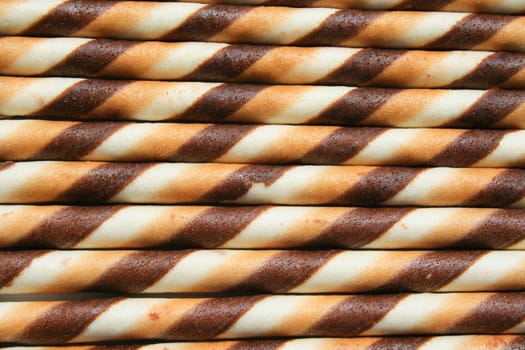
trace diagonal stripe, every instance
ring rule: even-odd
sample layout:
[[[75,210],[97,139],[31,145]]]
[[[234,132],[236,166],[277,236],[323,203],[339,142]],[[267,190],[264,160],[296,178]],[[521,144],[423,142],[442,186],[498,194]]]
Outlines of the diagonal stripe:
[[[214,338],[227,330],[243,315],[253,307],[256,303],[264,298],[263,296],[251,296],[248,297],[212,298],[202,302],[190,310],[177,321],[164,333],[163,337],[170,339],[183,339],[194,340]]]
[[[91,346],[85,350],[138,350],[144,346],[141,344],[136,344],[134,345],[103,345]]]
[[[87,327],[101,314],[120,299],[96,299],[94,300],[61,302],[42,314],[26,327],[22,333],[17,336],[17,341],[28,344],[56,344],[66,342],[72,339],[78,335]]]
[[[312,240],[303,245],[313,247],[328,247],[359,248],[377,239],[411,211],[413,210],[409,208],[385,208],[379,209],[358,208],[350,210],[340,217],[333,223]]]
[[[15,244],[20,247],[43,248],[69,248],[74,246],[98,228],[102,224],[123,207],[115,206],[78,207],[71,206],[62,209],[38,223],[35,227]]]
[[[497,148],[502,138],[506,135],[508,131],[496,130],[471,130],[463,133],[455,139],[444,149],[438,154],[428,161],[428,165],[437,166],[444,165],[454,167],[468,167],[489,155],[493,150]]]
[[[212,207],[200,214],[183,227],[180,231],[176,232],[171,239],[162,244],[165,245],[179,247],[194,247],[213,248],[218,247],[236,236],[246,227],[261,214],[268,209],[266,207],[262,207]]]
[[[406,350],[416,350],[423,346],[427,342],[433,338],[427,337],[398,337],[394,338],[383,338],[376,341],[364,350],[385,350],[389,349]]]
[[[388,282],[378,287],[378,291],[394,292],[403,291],[427,291],[436,290],[445,286],[461,275],[465,271],[477,260],[487,252],[483,251],[462,251],[460,252],[433,252],[427,253],[418,257],[412,261],[406,266]]]
[[[497,293],[487,298],[474,309],[446,331],[457,334],[466,333],[498,333],[503,332],[522,322],[525,318],[525,307],[523,307],[524,298],[523,294],[517,293]]]
[[[109,163],[97,167],[87,173],[78,180],[67,190],[56,198],[55,201],[60,202],[69,202],[92,203],[108,201],[123,189],[127,185],[143,172],[151,166],[151,164],[143,163]]]
[[[364,175],[358,182],[342,195],[333,202],[340,204],[362,205],[367,206],[380,204],[394,196],[406,187],[422,170],[417,168],[397,167],[378,167]]]
[[[308,330],[304,334],[311,336],[324,336],[328,335],[333,336],[345,337],[357,335],[371,328],[378,322],[402,300],[406,295],[400,294],[395,295],[365,296],[352,296],[347,298],[324,314],[322,318]]]
[[[45,116],[53,116],[69,118],[75,118],[84,116],[98,107],[121,89],[130,83],[129,81],[109,80],[98,80],[83,80],[75,84],[66,90],[45,107],[32,114],[34,115]]]
[[[31,157],[31,159],[42,160],[78,160],[87,155],[101,144],[110,136],[121,128],[129,123],[120,123],[98,122],[96,123],[81,123],[75,124],[63,131],[49,142],[45,147]]]
[[[391,10],[415,10],[424,11],[439,10],[449,4],[455,1],[453,0],[434,0],[430,1],[426,0],[405,0],[396,6],[391,8]]]
[[[34,259],[48,252],[46,251],[0,251],[0,289],[6,287],[10,286],[13,280],[28,266],[29,266]]]
[[[356,155],[372,141],[387,129],[382,128],[339,128],[321,141],[321,142],[308,152],[300,159],[300,163],[309,164],[336,164],[341,163]]]
[[[171,161],[188,162],[210,162],[218,158],[227,152],[238,142],[257,127],[253,125],[228,125],[214,124],[206,128],[195,135],[189,140],[178,148],[176,152],[166,158]]]
[[[170,270],[185,256],[192,251],[184,250],[177,251],[138,251],[127,256],[108,269],[92,284],[85,289],[86,291],[109,292],[132,293],[139,293],[151,286],[165,275]]]
[[[208,5],[200,9],[174,30],[162,36],[159,40],[168,41],[206,41],[215,35],[221,32],[234,22],[252,9],[250,6],[238,6],[217,4],[215,5]]]
[[[259,268],[239,284],[230,288],[231,291],[260,291],[274,293],[281,293],[286,292],[310,278],[316,271],[324,265],[340,252],[331,250],[325,251],[320,251],[303,252],[301,251],[285,251],[272,256],[269,260],[265,261]]]
[[[63,76],[88,77],[93,76],[100,72],[121,55],[137,44],[137,42],[116,40],[96,39],[88,42],[78,48],[71,53],[62,61],[47,71],[42,75]]]
[[[325,77],[317,81],[317,83],[342,84],[347,85],[361,85],[373,79],[379,75],[393,63],[398,59],[405,54],[406,51],[400,50],[394,50],[372,49],[367,48],[359,51],[351,57],[337,69]]]
[[[118,3],[118,1],[98,0],[68,0],[54,8],[42,18],[19,35],[54,36],[65,36],[70,35],[83,28],[93,21],[102,14]]]
[[[435,40],[425,46],[426,48],[435,49],[447,49],[462,48],[467,49],[480,44],[484,42],[496,34],[517,17],[512,16],[477,14],[472,14],[467,16],[454,25],[447,33]]]
[[[286,340],[255,340],[251,341],[240,341],[235,344],[226,350],[276,350],[286,343]]]
[[[468,206],[480,206],[501,207],[509,205],[519,200],[525,196],[525,170],[507,169],[493,178],[491,182],[487,185],[478,193],[466,201],[464,204]]]

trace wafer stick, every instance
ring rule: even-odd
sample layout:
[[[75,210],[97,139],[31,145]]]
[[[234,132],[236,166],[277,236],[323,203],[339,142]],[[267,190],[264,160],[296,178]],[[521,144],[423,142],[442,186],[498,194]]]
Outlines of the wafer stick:
[[[89,123],[30,120],[0,120],[0,160],[83,160],[106,161],[168,161],[283,164],[281,163],[323,164],[386,165],[476,167],[525,167],[525,131],[493,130],[429,129],[347,128],[338,127],[316,126],[193,124],[166,124],[93,122]]]
[[[151,251],[145,250],[119,251],[38,251],[0,251],[0,264],[3,277],[0,281],[0,294],[41,293],[105,292],[132,293],[208,293],[221,292],[308,293],[416,292],[512,291],[525,289],[525,251],[347,251],[333,250],[311,251],[277,250],[203,250]]]
[[[199,350],[203,349],[214,350],[237,350],[241,349],[262,350],[338,350],[342,349],[351,350],[403,349],[420,350],[456,350],[460,349],[493,350],[506,350],[510,349],[521,350],[525,341],[525,337],[514,335],[461,335],[463,336],[388,337],[328,338],[292,339],[270,340],[254,340],[199,342],[181,342],[146,344],[110,345],[105,345],[104,350]],[[4,350],[100,350],[100,346],[75,346],[71,345],[58,347],[49,346],[31,347],[18,346],[14,347],[5,347]]]
[[[166,120],[288,124],[322,124],[415,127],[451,126],[477,128],[525,128],[525,91],[515,90],[441,90],[356,88],[337,86],[284,86],[221,84],[213,83],[185,83],[138,81],[92,80],[68,78],[30,78],[0,77],[0,115],[11,116],[36,116],[71,119],[123,119],[156,121]]]
[[[0,341],[27,344],[57,344],[69,342],[78,342],[131,339],[182,340],[220,339],[287,336],[335,336],[339,337],[412,334],[523,333],[525,329],[525,293],[441,293],[429,294],[407,294],[356,296],[324,295],[312,296],[258,296],[199,299],[104,299],[80,301],[48,302],[0,302],[0,319],[11,321],[0,323]]]
[[[0,16],[0,35],[38,35],[172,41],[200,41],[295,45],[317,45],[359,47],[454,49],[525,51],[525,18],[517,16],[490,15],[465,13],[389,11],[385,12],[351,10],[294,8],[261,6],[208,5],[193,3],[180,3],[119,1],[105,6],[94,0],[58,2],[54,0],[41,0],[39,5],[18,0],[5,0],[3,5],[6,9]],[[65,26],[63,18],[76,18]]]
[[[272,83],[295,84],[322,84],[424,88],[448,87],[463,88],[488,88],[496,86],[521,89],[525,88],[525,54],[517,53],[477,51],[429,51],[339,48],[335,47],[309,47],[238,45],[218,43],[186,42],[179,43],[124,41],[101,39],[67,38],[33,38],[12,36],[0,39],[0,50],[6,54],[0,56],[0,74],[19,75],[65,76],[171,80]]]
[[[81,203],[219,203],[272,204],[314,204],[414,206],[466,206],[525,207],[525,170],[489,168],[427,168],[348,166],[281,166],[209,163],[202,164],[188,163],[122,163],[37,161],[36,162],[0,163],[0,203],[76,202]]]

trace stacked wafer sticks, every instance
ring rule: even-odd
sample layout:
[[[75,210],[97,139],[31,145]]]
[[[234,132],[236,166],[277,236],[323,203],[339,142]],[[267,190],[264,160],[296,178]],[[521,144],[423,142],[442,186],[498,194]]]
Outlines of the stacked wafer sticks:
[[[0,7],[0,185],[0,343],[10,348],[80,349],[266,349],[525,349],[525,99],[525,4],[521,1],[321,0],[317,1],[247,0],[184,2],[175,1],[3,0]]]

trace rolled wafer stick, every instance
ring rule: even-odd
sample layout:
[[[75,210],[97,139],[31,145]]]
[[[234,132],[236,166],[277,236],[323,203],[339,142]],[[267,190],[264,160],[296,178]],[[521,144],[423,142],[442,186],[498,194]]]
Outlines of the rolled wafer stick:
[[[442,90],[359,88],[336,86],[280,86],[233,84],[98,80],[67,78],[34,78],[0,77],[0,114],[8,116],[35,116],[74,119],[121,119],[159,121],[166,120],[286,124],[322,124],[415,127],[453,126],[475,128],[525,128],[525,90]]]
[[[105,292],[132,293],[200,293],[235,292],[292,293],[296,294],[315,293],[407,292],[423,292],[508,291],[525,289],[525,251],[345,251],[335,250],[309,251],[279,250],[203,250],[151,251],[145,250],[91,251],[87,250],[65,251],[31,251],[0,251],[0,264],[3,277],[0,281],[0,294],[41,293]]]
[[[0,206],[0,247],[53,248],[141,248],[145,247],[204,248],[287,248],[299,247],[395,249],[467,248],[472,249],[525,249],[525,210],[466,208],[355,208],[329,207],[263,207],[257,206],[241,207],[179,206],[5,206]]]
[[[391,165],[418,166],[487,167],[525,167],[525,131],[497,130],[351,128],[323,126],[307,126],[216,124],[184,124],[96,122],[87,123],[32,120],[0,120],[0,160],[83,160],[106,161],[168,161],[285,164],[289,163],[310,164]]]
[[[318,45],[354,47],[418,48],[441,49],[457,49],[525,51],[525,17],[511,16],[463,13],[394,11],[385,12],[372,11],[256,6],[208,5],[193,3],[180,3],[120,1],[105,5],[93,0],[71,1],[41,0],[38,5],[18,0],[5,0],[3,6],[7,8],[0,15],[0,34],[9,35],[36,35],[172,41],[197,41],[297,45]],[[77,18],[65,26],[63,18]],[[206,24],[213,20],[213,26]]]
[[[148,344],[104,345],[104,350],[198,350],[202,349],[215,350],[237,350],[241,349],[264,350],[321,350],[325,349],[332,350],[346,349],[351,350],[403,349],[420,350],[455,350],[459,349],[484,350],[506,350],[511,349],[522,350],[525,342],[525,337],[516,335],[463,335],[459,336],[393,337],[367,337],[345,338],[320,338],[298,339],[221,341],[209,342],[179,342]],[[31,347],[18,346],[3,348],[7,350],[100,350],[100,346],[75,346],[71,345],[58,347],[49,346]]]
[[[339,337],[414,334],[429,334],[501,333],[518,334],[525,332],[525,293],[421,293],[417,294],[371,295],[344,296],[340,295],[280,296],[256,296],[221,298],[145,299],[105,299],[78,301],[32,302],[0,302],[0,319],[11,321],[0,323],[0,341],[27,344],[57,344],[71,342],[86,342],[127,339],[187,340],[221,339],[286,336],[335,336]]]
[[[177,43],[128,41],[76,38],[34,38],[13,36],[0,38],[0,51],[8,53],[0,57],[0,74],[29,76],[33,75],[168,80],[274,83],[281,84],[321,84],[425,88],[449,87],[462,88],[489,88],[495,86],[510,88],[525,89],[525,54],[519,53],[476,51],[431,51],[339,48],[335,47],[309,47],[242,45],[218,43],[186,42]]]
[[[35,161],[36,162],[0,163],[0,203],[71,203],[209,203],[282,204],[329,204],[374,206],[378,205],[399,206],[484,206],[525,208],[525,170],[492,168],[428,168],[349,166],[282,166],[205,163],[122,163]]]

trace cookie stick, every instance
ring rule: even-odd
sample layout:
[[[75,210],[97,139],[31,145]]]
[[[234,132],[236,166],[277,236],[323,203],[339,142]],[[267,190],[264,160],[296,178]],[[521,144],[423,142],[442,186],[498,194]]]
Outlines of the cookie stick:
[[[288,164],[328,164],[481,167],[525,167],[525,131],[499,130],[351,128],[323,126],[312,126],[199,124],[91,122],[70,122],[31,120],[0,120],[0,160],[79,160],[102,161],[155,161]]]
[[[158,121],[165,120],[287,124],[320,124],[416,127],[450,126],[476,128],[525,128],[525,90],[441,90],[358,88],[338,86],[284,86],[233,84],[98,80],[67,78],[34,78],[0,77],[0,115],[11,116],[35,116],[68,119],[97,119]]]
[[[525,208],[525,170],[490,168],[428,168],[349,166],[284,166],[202,163],[122,163],[35,161],[36,162],[0,163],[0,203],[161,203],[165,204],[188,203],[290,204],[297,205],[326,204],[372,206],[380,205],[397,206],[487,206]]]
[[[70,1],[57,4],[56,0],[44,0],[39,6],[19,0],[5,0],[6,9],[0,16],[0,34],[8,35],[66,36],[142,40],[179,41],[200,41],[292,45],[318,45],[352,47],[416,48],[439,49],[461,49],[515,51],[525,51],[525,17],[510,16],[464,13],[397,11],[383,12],[371,11],[258,6],[206,5],[194,3],[180,3],[119,1],[115,4],[103,6],[97,1]],[[63,17],[79,19],[65,27]],[[204,25],[211,17],[214,21],[214,28]],[[384,32],[389,33],[386,41]]]
[[[188,340],[220,339],[286,336],[335,336],[339,337],[412,334],[519,333],[525,332],[525,295],[521,293],[421,293],[405,294],[357,296],[325,295],[295,296],[256,296],[221,298],[128,299],[124,298],[77,301],[33,302],[0,302],[0,319],[11,321],[0,323],[0,341],[24,344],[58,344],[70,342],[86,342],[129,339]]]
[[[0,38],[0,51],[8,53],[0,58],[0,74],[29,76],[34,75],[166,80],[240,82],[290,84],[317,84],[425,88],[488,88],[496,86],[513,89],[525,89],[525,53],[492,52],[484,51],[435,51],[364,49],[328,47],[307,47],[271,46],[192,42],[168,43],[75,38],[33,38],[12,36]]]

